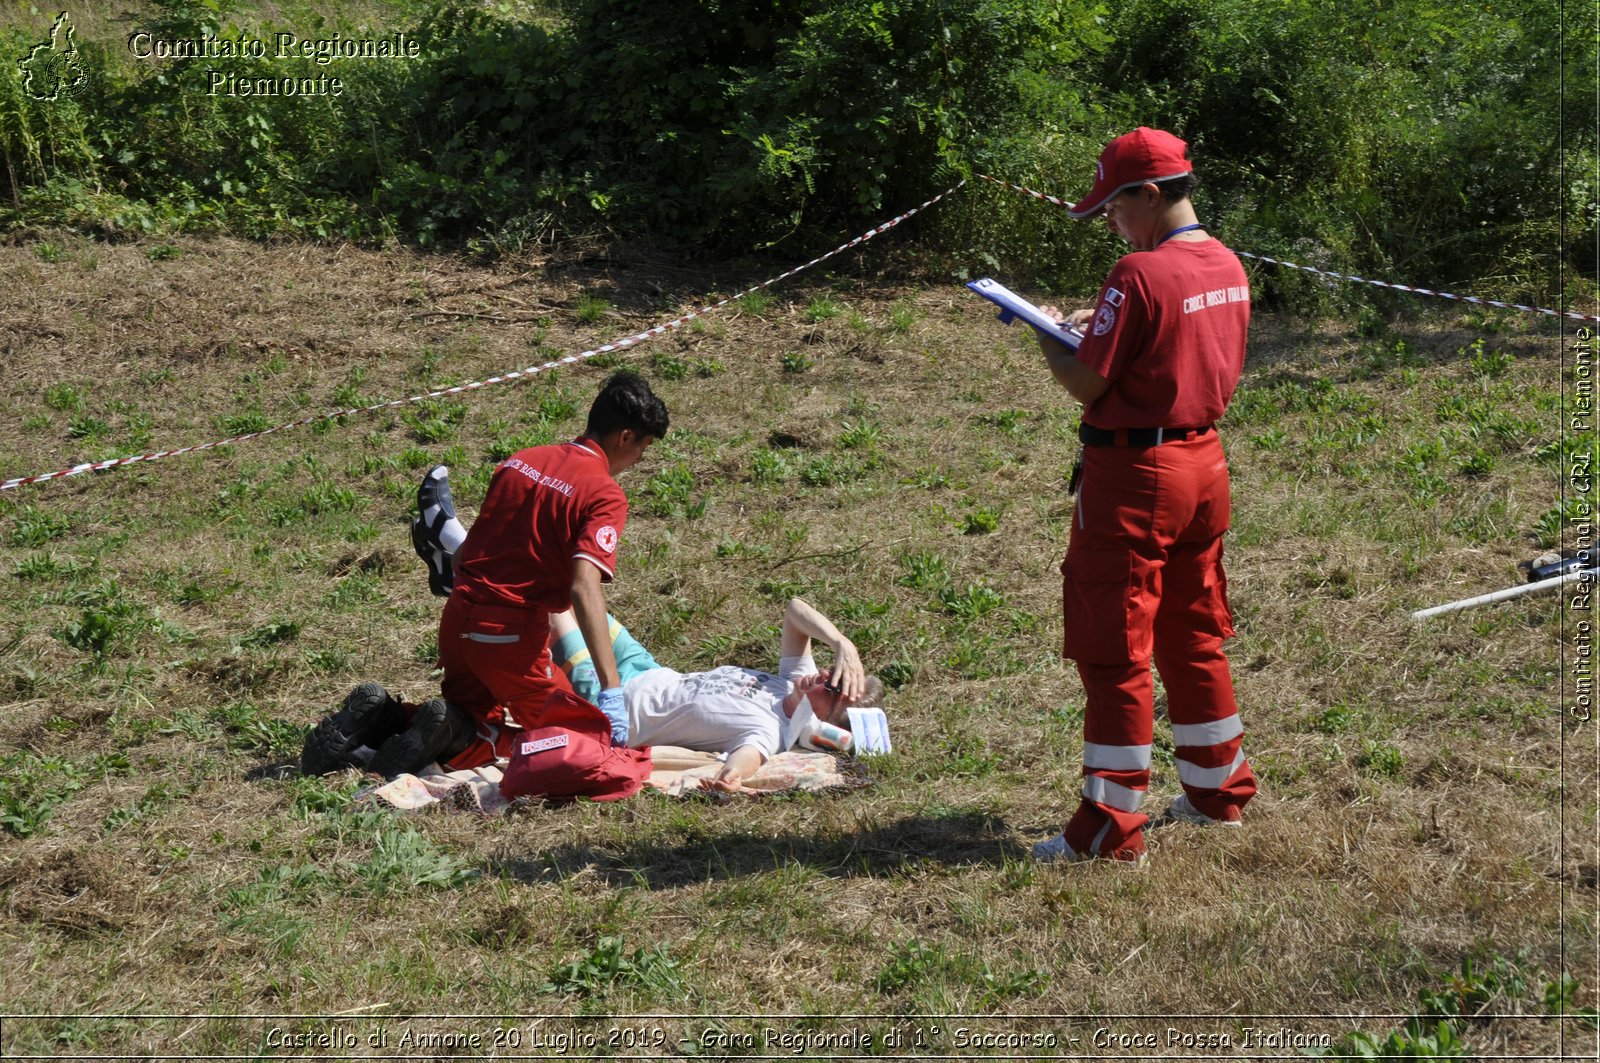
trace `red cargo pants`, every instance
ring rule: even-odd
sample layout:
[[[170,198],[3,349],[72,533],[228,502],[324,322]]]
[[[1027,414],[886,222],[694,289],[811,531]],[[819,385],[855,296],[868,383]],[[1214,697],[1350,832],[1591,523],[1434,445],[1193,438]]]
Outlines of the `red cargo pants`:
[[[552,668],[548,642],[548,613],[540,610],[474,605],[458,595],[452,595],[441,616],[438,640],[439,661],[444,673],[441,681],[442,697],[470,718],[479,732],[474,742],[442,766],[450,770],[476,767],[511,755],[512,744],[522,728],[539,726],[539,716],[551,694],[559,690],[572,691],[564,673]]]
[[[1153,724],[1152,656],[1165,686],[1179,778],[1194,807],[1214,819],[1234,819],[1256,791],[1256,781],[1240,747],[1242,733],[1223,641],[1233,635],[1223,570],[1221,536],[1229,527],[1229,480],[1224,454],[1215,431],[1155,446],[1087,446],[1069,545],[1063,565],[1064,657],[1076,661],[1086,696],[1082,799],[1066,829],[1066,841],[1075,853],[1136,858],[1144,849],[1142,831],[1149,818],[1138,811],[1149,786]]]

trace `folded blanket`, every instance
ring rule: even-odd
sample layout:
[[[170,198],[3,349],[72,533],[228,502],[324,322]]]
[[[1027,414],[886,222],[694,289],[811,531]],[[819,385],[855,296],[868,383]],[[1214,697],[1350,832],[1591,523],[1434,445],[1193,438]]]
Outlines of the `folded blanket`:
[[[792,750],[771,758],[743,782],[750,797],[787,791],[819,791],[833,789],[851,789],[865,784],[865,775],[833,754]],[[652,747],[655,767],[646,784],[673,796],[679,796],[700,790],[700,780],[717,775],[722,760],[711,754],[701,754],[669,747]],[[686,758],[680,754],[710,759],[698,765],[680,765]],[[664,759],[663,749],[672,749],[673,753]]]
[[[389,781],[363,789],[354,796],[356,801],[372,801],[400,811],[412,811],[436,805],[489,817],[502,814],[513,804],[502,795],[499,785],[507,762],[503,760],[476,769],[447,772],[433,763],[416,775],[402,774]],[[851,790],[868,784],[864,775],[855,764],[826,753],[790,751],[771,758],[744,782],[751,797],[791,791]],[[715,775],[722,763],[718,755],[668,746],[652,747],[653,770],[646,784],[673,797],[699,792],[701,779]]]
[[[412,811],[442,803],[449,808],[490,816],[502,814],[511,803],[502,795],[499,787],[506,761],[500,760],[494,765],[486,765],[475,769],[446,772],[437,764],[431,764],[415,775],[403,773],[386,782],[363,789],[354,796],[356,801],[370,800],[397,810]]]

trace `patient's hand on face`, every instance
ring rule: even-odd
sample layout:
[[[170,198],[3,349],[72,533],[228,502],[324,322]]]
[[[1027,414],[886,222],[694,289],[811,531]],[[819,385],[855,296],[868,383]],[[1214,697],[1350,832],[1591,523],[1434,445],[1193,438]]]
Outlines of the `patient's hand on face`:
[[[836,648],[834,666],[825,672],[833,689],[842,696],[845,705],[858,704],[867,691],[866,678],[867,674],[856,646],[849,639],[841,639],[840,645]]]

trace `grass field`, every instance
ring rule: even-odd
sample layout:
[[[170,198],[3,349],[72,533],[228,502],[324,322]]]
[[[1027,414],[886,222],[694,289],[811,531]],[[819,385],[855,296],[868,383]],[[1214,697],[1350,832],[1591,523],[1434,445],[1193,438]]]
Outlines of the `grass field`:
[[[1561,718],[1562,601],[1547,595],[1416,624],[1410,610],[1504,586],[1559,528],[1561,338],[1536,319],[1415,306],[1387,327],[1258,317],[1244,384],[1223,427],[1236,498],[1227,565],[1239,633],[1230,650],[1260,795],[1240,832],[1160,829],[1148,868],[1033,866],[1028,846],[1059,829],[1080,775],[1082,689],[1055,654],[1077,413],[1020,328],[1002,329],[981,302],[944,278],[876,275],[848,256],[832,276],[810,275],[609,361],[644,371],[670,405],[674,431],[622,479],[633,503],[611,606],[663,662],[681,668],[771,661],[783,602],[797,592],[837,619],[886,681],[897,753],[869,765],[875,786],[849,795],[726,803],[653,797],[534,811],[502,819],[384,813],[352,799],[361,778],[302,779],[293,767],[305,729],[363,678],[427,697],[438,612],[406,534],[419,471],[447,461],[463,511],[474,511],[496,460],[523,445],[573,436],[605,369],[592,363],[452,398],[0,496],[0,1011],[54,1017],[5,1020],[4,1054],[310,1054],[438,1055],[599,1054],[794,1054],[789,1036],[872,1038],[809,1044],[814,1054],[1294,1055],[1293,1041],[1252,1045],[1245,1030],[1326,1036],[1337,1050],[1456,1043],[1469,1055],[1593,1056],[1593,1023],[1547,1017],[1596,1004],[1595,733]],[[108,244],[49,234],[2,248],[0,477],[207,440],[523,367],[637,331],[777,270],[613,255],[498,263],[337,247],[187,241]],[[1159,720],[1151,810],[1178,791],[1167,724]],[[348,1014],[342,1020],[149,1017]],[[1404,1039],[1408,1016],[1456,1016]]]

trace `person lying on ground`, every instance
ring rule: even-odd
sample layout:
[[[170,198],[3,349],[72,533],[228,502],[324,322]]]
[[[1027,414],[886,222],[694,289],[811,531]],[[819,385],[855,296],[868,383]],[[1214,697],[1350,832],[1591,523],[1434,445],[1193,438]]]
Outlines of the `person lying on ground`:
[[[727,755],[719,774],[702,783],[708,788],[735,792],[766,760],[797,745],[836,750],[848,749],[851,705],[878,705],[882,699],[882,681],[864,672],[857,648],[827,617],[800,598],[792,598],[784,610],[777,673],[732,665],[686,674],[662,665],[618,623],[611,618],[612,651],[622,680],[632,746],[666,745]],[[571,615],[556,614],[551,617],[552,657],[579,696],[590,699],[599,686],[581,633]],[[811,653],[813,638],[828,646],[835,656],[831,669],[818,670]]]

